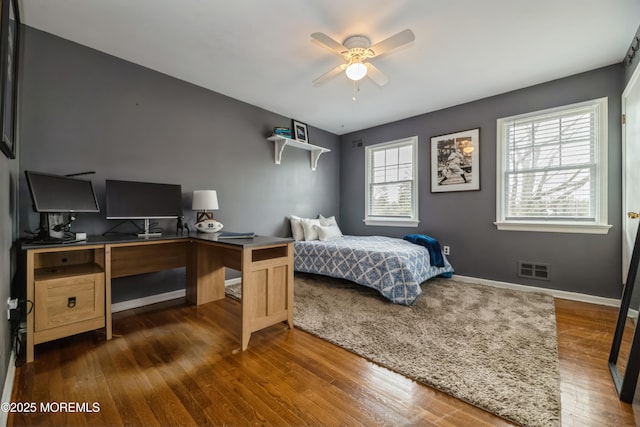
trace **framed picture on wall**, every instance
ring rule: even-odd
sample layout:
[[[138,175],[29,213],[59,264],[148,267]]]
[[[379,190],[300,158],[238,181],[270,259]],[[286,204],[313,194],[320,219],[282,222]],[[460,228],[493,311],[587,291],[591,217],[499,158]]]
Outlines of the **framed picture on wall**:
[[[299,121],[293,120],[293,127],[292,125],[293,133],[293,138],[298,141],[304,143],[308,143],[309,141],[308,134],[307,125]]]
[[[431,192],[437,192],[480,190],[479,175],[479,128],[449,134],[431,137]]]
[[[18,0],[1,0],[0,13],[0,121],[1,136],[0,141],[0,148],[8,158],[15,158],[16,144],[15,132],[16,122],[17,79],[18,73],[19,29],[20,22],[18,4]]]

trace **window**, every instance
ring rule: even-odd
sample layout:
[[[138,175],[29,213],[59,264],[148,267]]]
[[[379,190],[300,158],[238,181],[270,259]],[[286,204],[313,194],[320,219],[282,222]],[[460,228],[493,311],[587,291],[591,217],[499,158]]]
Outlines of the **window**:
[[[611,226],[607,224],[607,97],[597,100],[500,119],[497,123],[497,227],[501,230],[515,230],[590,233],[605,234]]]
[[[405,226],[418,227],[418,220],[417,147],[417,136],[405,139],[365,147],[366,163],[366,217],[364,221],[368,225],[393,226]]]

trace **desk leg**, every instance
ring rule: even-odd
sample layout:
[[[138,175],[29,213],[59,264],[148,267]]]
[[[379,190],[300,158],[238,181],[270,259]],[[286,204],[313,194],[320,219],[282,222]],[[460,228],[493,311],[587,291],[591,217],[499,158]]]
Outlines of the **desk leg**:
[[[110,245],[106,245],[105,248],[105,317],[105,330],[106,340],[112,340],[112,291],[111,284],[112,280],[111,273],[111,249]]]
[[[287,323],[290,330],[294,329],[294,259],[294,246],[292,242],[287,245],[287,261],[288,263],[286,271],[286,288],[287,310]]]
[[[30,363],[34,361],[34,309],[29,310],[27,315],[26,348],[26,362]],[[27,301],[34,301],[34,258],[32,251],[27,251],[27,271],[26,275],[27,291],[27,296],[26,294]]]
[[[252,329],[252,320],[255,301],[255,284],[252,278],[252,253],[250,249],[243,249],[241,259],[241,276],[242,280],[241,293],[242,309],[241,332],[241,348],[243,352],[248,348],[248,344],[251,337]]]
[[[223,255],[220,249],[214,246],[196,243],[189,245],[189,254],[187,262],[186,275],[186,299],[188,303],[198,305],[225,298],[225,268],[223,262]]]
[[[243,351],[247,349],[251,333],[276,324],[285,321],[290,329],[293,329],[293,243],[284,246],[265,248],[243,249],[242,254],[242,347]]]

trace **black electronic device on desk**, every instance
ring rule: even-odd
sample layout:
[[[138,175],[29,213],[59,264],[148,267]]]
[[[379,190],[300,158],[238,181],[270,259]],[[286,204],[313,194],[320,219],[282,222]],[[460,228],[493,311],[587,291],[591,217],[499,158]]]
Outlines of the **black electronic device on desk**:
[[[255,237],[255,233],[253,232],[218,232],[217,237],[217,239],[251,239]]]
[[[70,232],[71,225],[76,218],[77,213],[96,213],[100,212],[94,189],[91,181],[68,176],[59,175],[29,171],[25,171],[28,186],[32,200],[34,211],[40,213],[40,223],[38,232],[33,243],[48,244],[71,243],[85,240],[77,238],[75,234]]]
[[[143,232],[138,234],[138,237],[148,237],[161,235],[160,230],[154,230],[151,226],[150,219],[176,219],[182,217],[183,213],[182,206],[182,190],[180,184],[170,184],[114,180],[106,180],[106,219],[144,220]]]

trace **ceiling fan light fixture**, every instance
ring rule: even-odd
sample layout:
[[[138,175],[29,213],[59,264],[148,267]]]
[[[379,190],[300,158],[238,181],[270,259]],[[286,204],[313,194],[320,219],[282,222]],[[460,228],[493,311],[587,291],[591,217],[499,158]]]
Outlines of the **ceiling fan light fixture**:
[[[359,59],[355,59],[346,69],[346,74],[348,78],[354,81],[360,80],[366,76],[367,72],[367,67]]]
[[[381,87],[385,86],[389,81],[388,77],[372,64],[369,60],[414,41],[415,37],[411,29],[407,29],[373,45],[367,37],[360,35],[354,35],[346,38],[342,44],[323,33],[319,32],[311,34],[311,38],[320,44],[343,57],[345,62],[320,76],[312,82],[315,87],[344,72],[350,80],[357,82],[367,76],[376,84]]]

